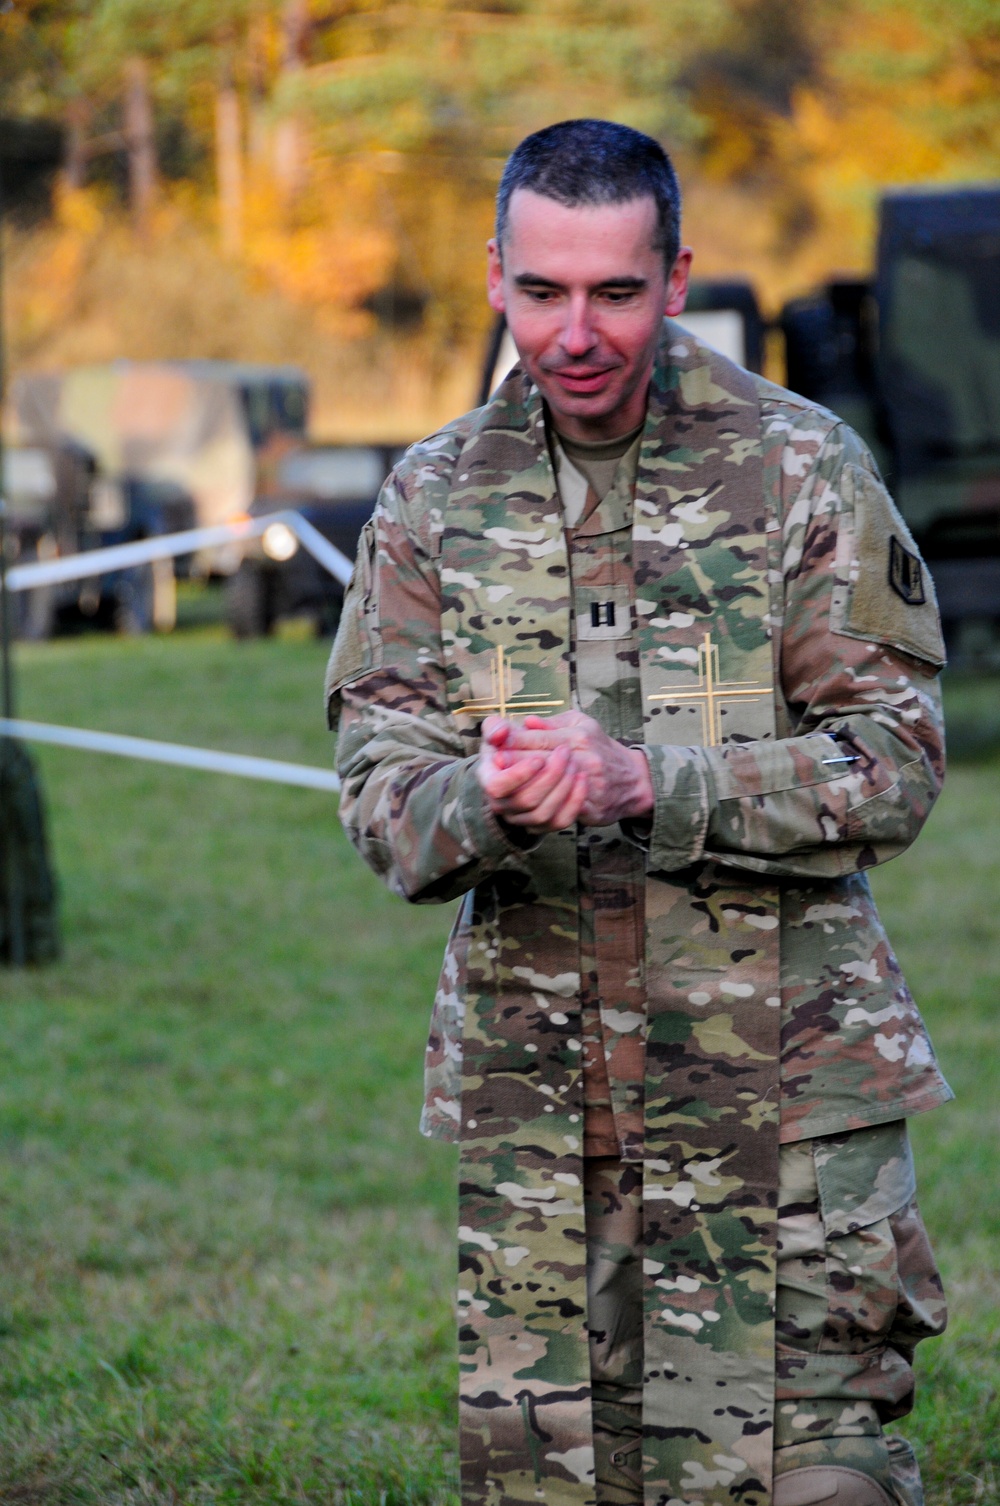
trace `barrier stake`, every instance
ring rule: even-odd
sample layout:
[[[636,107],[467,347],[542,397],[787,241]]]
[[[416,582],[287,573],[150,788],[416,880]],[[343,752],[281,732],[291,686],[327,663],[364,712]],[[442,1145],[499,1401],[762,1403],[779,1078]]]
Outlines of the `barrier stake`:
[[[8,961],[14,966],[24,966],[26,957],[23,875],[18,860],[13,830],[14,792],[13,746],[4,739],[0,744],[0,828],[5,836],[3,856]],[[9,597],[6,575],[6,503],[3,495],[4,459],[2,427],[0,422],[0,655],[2,659],[2,694],[4,718],[14,717],[14,695],[10,647],[11,629]],[[3,286],[3,254],[4,200],[2,179],[0,179],[0,420],[3,412],[6,393]]]

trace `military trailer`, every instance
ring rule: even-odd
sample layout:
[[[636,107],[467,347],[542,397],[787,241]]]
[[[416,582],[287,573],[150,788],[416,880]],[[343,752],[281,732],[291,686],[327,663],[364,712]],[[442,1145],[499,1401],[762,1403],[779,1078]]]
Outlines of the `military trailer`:
[[[892,192],[882,201],[876,273],[872,280],[834,280],[810,297],[787,304],[781,319],[786,345],[788,386],[843,416],[871,444],[901,512],[917,541],[933,576],[948,639],[954,644],[961,622],[975,617],[1000,626],[1000,185],[971,188]]]
[[[677,321],[693,334],[741,366],[758,373],[762,372],[764,363],[766,326],[751,284],[743,280],[697,279],[691,281],[684,311]]]

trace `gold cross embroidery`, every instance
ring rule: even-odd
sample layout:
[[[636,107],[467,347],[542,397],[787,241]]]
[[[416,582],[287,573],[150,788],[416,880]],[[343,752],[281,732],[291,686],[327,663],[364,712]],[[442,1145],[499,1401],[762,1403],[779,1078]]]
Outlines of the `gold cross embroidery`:
[[[761,698],[768,693],[767,688],[756,682],[734,682],[720,680],[718,646],[713,643],[710,634],[706,632],[703,641],[697,648],[698,684],[696,689],[665,690],[649,695],[648,700],[685,705],[698,705],[701,711],[703,746],[719,746],[722,740],[721,715],[724,702],[741,698]]]
[[[537,699],[514,693],[512,669],[505,656],[504,646],[498,645],[495,660],[490,664],[491,682],[491,697],[466,701],[453,710],[452,714],[478,716],[494,713],[504,717],[511,713],[560,707],[566,703],[560,699]]]

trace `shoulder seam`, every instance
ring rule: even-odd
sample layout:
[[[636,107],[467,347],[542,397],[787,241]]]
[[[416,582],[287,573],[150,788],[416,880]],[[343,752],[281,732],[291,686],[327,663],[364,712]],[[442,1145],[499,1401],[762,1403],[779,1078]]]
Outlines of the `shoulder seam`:
[[[846,426],[846,421],[823,405],[771,383],[767,382],[763,389],[758,389],[762,414],[782,407],[792,409],[797,412],[814,415],[816,419],[827,423],[831,429],[840,426]]]

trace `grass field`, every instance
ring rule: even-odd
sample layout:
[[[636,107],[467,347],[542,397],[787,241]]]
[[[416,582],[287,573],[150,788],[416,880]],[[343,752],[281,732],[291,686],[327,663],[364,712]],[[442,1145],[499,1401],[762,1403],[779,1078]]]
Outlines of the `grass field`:
[[[326,1503],[389,1506],[454,1500],[451,1218],[455,1155],[416,1136],[421,1048],[448,911],[409,908],[385,894],[346,846],[329,796],[57,750],[40,750],[64,901],[65,960],[46,971],[2,974],[0,1117],[0,1500],[4,1503]],[[1000,760],[983,727],[996,718],[996,681],[951,686],[960,746],[968,750],[917,849],[875,876],[881,905],[960,1101],[915,1124],[924,1210],[950,1285],[953,1328],[922,1360],[919,1408],[904,1427],[919,1445],[933,1505],[1000,1501],[1000,1158],[997,1154],[1000,1028]],[[324,648],[307,640],[232,645],[208,627],[162,640],[73,639],[19,650],[23,715],[322,764],[331,758],[319,702]]]

